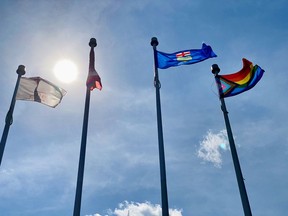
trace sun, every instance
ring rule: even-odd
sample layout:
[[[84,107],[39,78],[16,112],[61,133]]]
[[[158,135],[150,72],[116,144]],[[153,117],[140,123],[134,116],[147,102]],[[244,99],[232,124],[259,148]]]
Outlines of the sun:
[[[67,59],[65,59],[57,62],[53,70],[55,75],[57,79],[65,83],[69,83],[73,81],[77,78],[78,73],[76,65],[71,61]]]

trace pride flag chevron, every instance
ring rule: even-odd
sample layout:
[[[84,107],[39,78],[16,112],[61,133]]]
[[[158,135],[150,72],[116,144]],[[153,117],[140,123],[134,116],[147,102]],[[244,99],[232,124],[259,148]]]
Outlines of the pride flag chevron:
[[[218,75],[217,74],[216,79],[219,85],[220,95],[222,97],[227,97],[234,96],[241,93],[246,91],[249,90],[255,86],[262,77],[265,71],[260,67],[257,65],[253,66],[253,63],[248,60],[244,58],[242,60],[243,64],[243,68],[239,71],[235,73],[231,74],[223,75]]]

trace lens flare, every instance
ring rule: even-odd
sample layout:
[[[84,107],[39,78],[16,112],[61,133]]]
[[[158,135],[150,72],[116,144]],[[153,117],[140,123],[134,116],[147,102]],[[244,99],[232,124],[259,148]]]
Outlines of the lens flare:
[[[227,150],[227,147],[225,143],[222,143],[219,145],[221,149],[226,150]]]

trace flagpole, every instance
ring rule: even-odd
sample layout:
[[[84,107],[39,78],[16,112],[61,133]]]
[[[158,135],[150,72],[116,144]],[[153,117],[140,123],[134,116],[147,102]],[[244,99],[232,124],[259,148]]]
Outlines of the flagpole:
[[[19,65],[17,71],[16,69],[16,74],[17,72],[18,76],[15,87],[9,110],[8,110],[5,121],[5,125],[2,136],[1,140],[0,149],[0,167],[1,165],[2,159],[4,152],[5,147],[7,138],[8,136],[9,129],[13,122],[13,113],[16,101],[16,97],[20,81],[21,77],[22,76],[26,73],[25,70],[25,66],[23,65]]]
[[[163,137],[162,118],[161,111],[160,92],[161,84],[159,80],[158,72],[158,68],[157,65],[158,65],[156,48],[159,43],[156,37],[151,38],[151,46],[153,46],[154,56],[155,73],[154,74],[154,84],[156,91],[156,102],[157,116],[158,136],[159,156],[160,169],[161,187],[162,212],[162,216],[169,216],[168,198],[167,191],[166,171],[165,164],[164,144]]]
[[[90,90],[87,86],[86,91],[86,95],[85,104],[84,115],[82,131],[82,137],[81,141],[80,154],[78,170],[77,182],[75,199],[73,216],[80,216],[81,205],[82,191],[83,184],[84,168],[85,164],[86,144],[87,139],[88,123],[89,114],[90,96]],[[94,54],[94,49],[97,45],[96,39],[95,38],[91,38],[89,44],[91,48],[90,50],[89,69],[94,66],[95,59]]]
[[[252,216],[252,214],[246,190],[244,180],[241,169],[240,164],[238,157],[234,140],[230,123],[228,115],[228,113],[223,95],[223,90],[222,92],[221,84],[219,79],[217,79],[218,74],[220,71],[220,69],[217,64],[213,64],[212,67],[212,73],[214,74],[217,85],[218,90],[219,92],[219,96],[221,103],[221,109],[223,113],[227,132],[229,142],[233,161],[235,171],[241,198],[243,208],[245,216]]]

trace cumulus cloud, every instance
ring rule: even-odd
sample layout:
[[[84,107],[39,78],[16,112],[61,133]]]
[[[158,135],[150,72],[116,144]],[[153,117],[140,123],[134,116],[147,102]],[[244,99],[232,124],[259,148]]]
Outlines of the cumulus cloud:
[[[200,146],[197,152],[197,156],[205,161],[207,161],[213,163],[216,167],[220,168],[222,164],[222,160],[221,151],[226,151],[228,148],[228,141],[227,134],[226,130],[223,130],[218,133],[214,133],[210,131],[207,132],[203,139],[200,143]]]
[[[162,214],[161,215],[162,210],[160,205],[156,204],[155,205],[150,203],[150,202],[139,203],[135,202],[130,202],[126,201],[124,202],[119,204],[118,208],[116,208],[113,210],[109,210],[107,214],[103,215],[104,216],[153,216],[161,216]],[[176,209],[169,209],[169,215],[172,216],[182,216],[182,210]],[[97,214],[89,215],[85,215],[88,216],[100,216],[102,215],[95,213]]]

